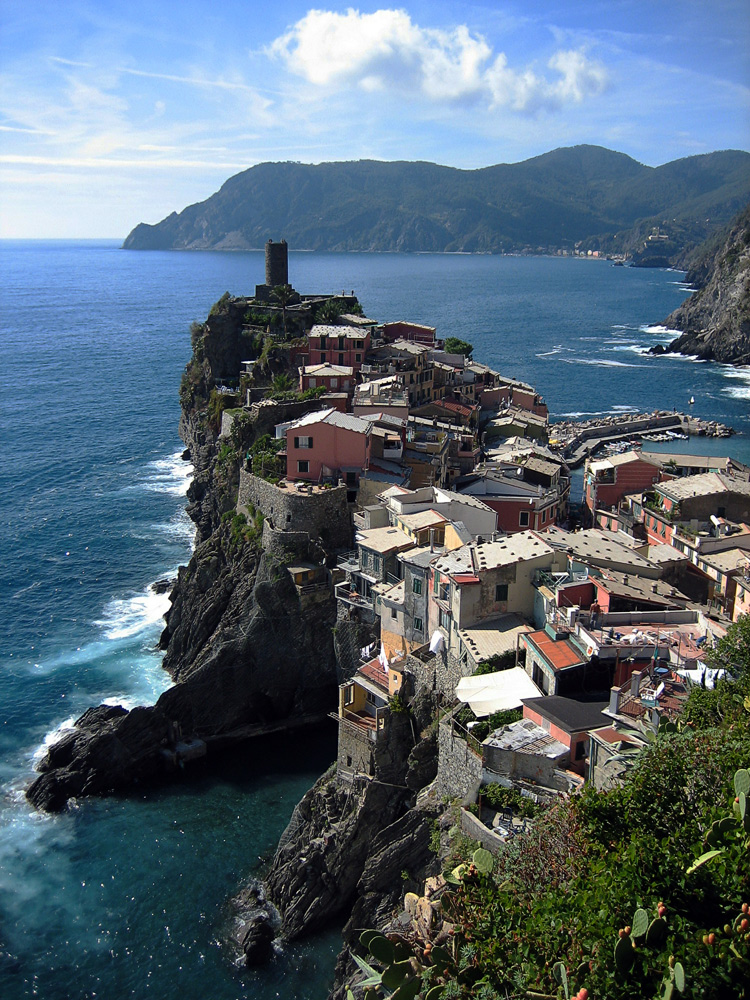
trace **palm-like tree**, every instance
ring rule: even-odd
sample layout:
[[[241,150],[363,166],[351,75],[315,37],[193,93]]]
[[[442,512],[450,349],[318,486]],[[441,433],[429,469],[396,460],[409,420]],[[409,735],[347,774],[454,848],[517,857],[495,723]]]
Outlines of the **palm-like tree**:
[[[274,287],[271,293],[272,298],[281,306],[282,312],[282,319],[284,336],[285,340],[287,336],[286,308],[295,294],[294,289],[288,284],[283,284]]]

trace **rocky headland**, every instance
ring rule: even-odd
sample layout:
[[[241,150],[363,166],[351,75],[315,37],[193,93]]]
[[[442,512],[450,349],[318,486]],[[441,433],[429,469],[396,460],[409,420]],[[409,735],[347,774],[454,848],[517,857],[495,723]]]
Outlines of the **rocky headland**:
[[[180,567],[176,581],[157,581],[162,590],[171,585],[171,603],[161,641],[163,665],[175,682],[152,707],[92,706],[48,751],[26,796],[39,809],[59,812],[75,797],[115,793],[182,774],[180,765],[253,737],[283,729],[292,740],[303,727],[322,723],[337,704],[337,684],[351,672],[360,647],[373,637],[358,621],[337,620],[336,603],[328,586],[303,594],[286,567],[306,558],[318,565],[335,565],[336,554],[351,546],[351,521],[344,488],[325,491],[323,513],[306,521],[304,530],[282,530],[256,510],[248,496],[268,488],[252,475],[252,448],[269,433],[286,405],[294,415],[319,405],[316,400],[278,400],[279,405],[242,411],[235,403],[259,379],[267,382],[290,368],[290,358],[248,327],[248,301],[225,296],[193,331],[193,356],[182,379],[180,431],[195,472],[188,494],[188,511],[196,526],[196,547],[188,565]],[[276,939],[295,940],[334,920],[344,924],[344,945],[355,941],[363,927],[385,925],[409,888],[417,890],[438,865],[430,844],[443,806],[427,789],[438,770],[434,693],[411,690],[409,707],[390,716],[388,737],[375,756],[371,775],[342,785],[333,766],[299,802],[263,882],[242,886],[230,902],[231,926],[226,930],[227,946],[250,966],[270,960]],[[339,961],[334,995],[343,996],[343,984],[355,969],[346,946]],[[242,362],[256,357],[253,379],[237,381]]]
[[[684,331],[666,347],[655,347],[651,353],[680,353],[727,364],[750,365],[750,205],[733,222],[718,238],[711,239],[694,258],[685,280],[698,289],[663,322],[668,328]]]
[[[238,515],[236,508],[240,464],[252,442],[270,430],[262,415],[256,420],[237,421],[232,437],[220,437],[222,410],[237,401],[237,379],[241,361],[259,353],[262,338],[255,344],[246,324],[247,302],[225,297],[193,332],[194,353],[182,380],[180,431],[195,472],[188,494],[188,511],[196,526],[196,547],[188,565],[179,570],[160,643],[165,652],[163,665],[175,682],[152,706],[131,709],[103,705],[89,710],[49,750],[37,769],[41,772],[26,794],[39,809],[58,811],[74,796],[107,794],[140,782],[165,779],[180,763],[249,737],[322,720],[336,702],[337,670],[332,630],[336,617],[336,602],[327,591],[301,613],[300,595],[284,565],[290,560],[282,547],[263,547],[264,518],[256,511]],[[295,540],[297,557],[326,557],[319,538],[309,534]],[[258,367],[269,375],[284,362],[267,350]],[[328,502],[338,506],[341,524],[350,524],[345,491]],[[230,375],[234,379],[235,393],[219,389]]]

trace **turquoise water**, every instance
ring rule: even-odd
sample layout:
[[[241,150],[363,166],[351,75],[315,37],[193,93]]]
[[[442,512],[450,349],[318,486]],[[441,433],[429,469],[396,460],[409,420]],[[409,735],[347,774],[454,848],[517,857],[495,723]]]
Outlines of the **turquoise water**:
[[[22,795],[43,744],[90,705],[107,699],[132,704],[153,702],[167,684],[155,646],[168,600],[148,588],[188,559],[194,533],[183,511],[190,470],[179,458],[177,387],[189,350],[189,323],[203,318],[224,291],[245,295],[264,277],[262,253],[132,253],[98,242],[0,243],[0,442],[0,583],[3,600],[0,695],[0,997],[101,997],[324,998],[339,942],[335,930],[279,957],[267,971],[240,975],[216,943],[226,914],[222,904],[242,880],[261,869],[299,797],[334,758],[333,731],[311,740],[303,772],[282,741],[255,746],[212,769],[192,773],[177,786],[128,798],[82,802],[62,817],[43,817],[30,812]],[[556,416],[679,407],[694,395],[696,413],[735,425],[743,435],[716,446],[750,462],[750,370],[643,354],[649,345],[669,339],[656,325],[687,295],[679,274],[565,259],[471,256],[291,253],[290,278],[301,291],[356,290],[367,313],[380,320],[412,319],[473,342],[477,359],[537,385]]]

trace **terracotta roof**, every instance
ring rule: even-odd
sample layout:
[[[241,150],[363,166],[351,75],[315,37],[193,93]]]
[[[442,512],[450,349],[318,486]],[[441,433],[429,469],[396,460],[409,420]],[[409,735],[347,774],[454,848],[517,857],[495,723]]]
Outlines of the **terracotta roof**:
[[[362,676],[369,680],[387,692],[388,690],[388,676],[387,672],[382,666],[378,659],[374,659],[360,667],[356,674]]]
[[[586,661],[583,655],[573,643],[567,639],[553,640],[543,629],[524,636],[524,640],[533,644],[555,670],[562,670],[585,663]]]

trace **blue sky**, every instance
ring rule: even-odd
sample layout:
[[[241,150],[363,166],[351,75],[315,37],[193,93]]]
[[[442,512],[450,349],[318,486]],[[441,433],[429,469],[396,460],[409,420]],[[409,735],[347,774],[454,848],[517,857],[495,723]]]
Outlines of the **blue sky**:
[[[0,17],[0,237],[124,237],[140,220],[152,223],[212,194],[230,175],[264,160],[314,162],[367,158],[425,160],[466,168],[522,160],[560,146],[589,142],[622,151],[649,165],[717,149],[750,147],[750,5],[746,0],[546,0],[473,3],[454,2],[364,3],[355,6],[247,0],[54,0],[4,0]]]

